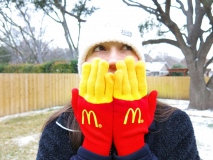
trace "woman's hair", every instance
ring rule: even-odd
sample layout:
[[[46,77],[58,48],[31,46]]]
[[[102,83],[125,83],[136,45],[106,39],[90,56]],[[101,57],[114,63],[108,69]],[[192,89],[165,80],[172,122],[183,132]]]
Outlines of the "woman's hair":
[[[69,115],[67,121],[67,125],[66,127],[73,130],[80,130],[80,128],[75,118],[70,101],[68,104],[63,107],[63,108],[59,110],[51,116],[49,118],[44,125],[42,129],[43,130],[45,126],[58,117],[63,113],[69,113]],[[159,101],[157,101],[156,112],[155,110],[154,120],[159,122],[163,122],[167,120],[174,111],[178,109],[177,108],[169,106],[168,104],[163,103]],[[69,132],[70,141],[72,138],[72,148],[76,150],[80,147],[83,141],[83,134],[80,132]]]

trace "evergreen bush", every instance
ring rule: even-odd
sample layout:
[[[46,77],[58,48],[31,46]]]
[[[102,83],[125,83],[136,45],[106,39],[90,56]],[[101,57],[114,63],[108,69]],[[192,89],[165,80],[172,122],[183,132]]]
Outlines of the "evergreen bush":
[[[77,62],[77,60],[71,60],[70,62],[62,61],[57,61],[49,62],[41,64],[22,64],[18,65],[0,64],[0,73],[78,73]]]

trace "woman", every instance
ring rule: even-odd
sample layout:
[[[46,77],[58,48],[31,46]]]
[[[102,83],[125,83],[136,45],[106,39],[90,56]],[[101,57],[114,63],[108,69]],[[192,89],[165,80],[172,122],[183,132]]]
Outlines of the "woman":
[[[157,91],[153,91],[147,95],[146,78],[143,53],[142,47],[140,41],[140,35],[137,31],[137,29],[133,30],[131,25],[126,25],[116,22],[108,21],[104,18],[104,22],[96,21],[87,22],[86,32],[82,34],[80,46],[80,53],[78,61],[78,69],[81,77],[79,89],[73,89],[71,102],[49,118],[45,125],[40,139],[37,160],[46,160],[51,159],[64,160],[68,159],[73,160],[109,160],[113,159],[122,160],[149,160],[153,159],[172,160],[196,160],[200,159],[198,153],[193,129],[191,121],[186,113],[178,109],[156,101]]]

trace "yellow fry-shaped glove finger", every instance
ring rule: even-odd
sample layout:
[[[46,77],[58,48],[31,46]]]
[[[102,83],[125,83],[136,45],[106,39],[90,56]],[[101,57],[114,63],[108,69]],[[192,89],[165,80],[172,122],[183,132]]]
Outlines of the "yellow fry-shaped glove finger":
[[[98,65],[98,72],[96,81],[95,86],[95,96],[97,103],[105,103],[110,102],[112,101],[113,87],[114,83],[113,78],[113,74],[109,73],[107,73],[108,71],[109,65],[106,61],[102,60],[101,60]]]
[[[83,97],[87,94],[87,85],[90,73],[91,67],[91,63],[85,62],[82,66],[82,73],[79,86],[79,95]]]
[[[145,62],[139,61],[136,63],[136,73],[139,84],[138,82],[138,88],[140,96],[143,97],[147,95],[147,84],[146,75],[146,71]]]
[[[127,70],[127,69],[126,65],[124,61],[121,60],[116,63],[117,72],[116,70],[115,74],[115,78],[114,93],[114,97],[120,99],[130,99],[131,93],[131,87],[129,81]]]
[[[94,58],[91,63],[84,63],[82,67],[82,77],[80,82],[79,91],[80,95],[86,100],[91,103],[97,104],[104,103],[108,103],[112,101],[113,87],[114,83],[113,79],[113,75],[110,74],[106,72],[108,72],[109,64],[105,61],[102,60],[98,58]]]
[[[128,78],[131,89],[131,95],[133,99],[133,100],[137,100],[141,98],[140,94],[139,93],[138,83],[141,81],[138,81],[136,71],[135,63],[135,59],[133,57],[129,56],[128,55],[125,59],[125,63],[127,67]]]
[[[105,78],[106,87],[105,92],[105,96],[104,94],[103,99],[104,97],[107,99],[103,100],[107,103],[114,101],[113,100],[113,93],[114,89],[113,91],[114,87],[113,89],[114,85],[114,75],[111,73],[106,73]]]
[[[97,78],[98,67],[100,60],[99,58],[96,58],[92,60],[91,69],[87,84],[87,93],[88,99],[90,99],[94,98],[95,94],[95,86]]]
[[[133,57],[129,57],[125,58],[125,61],[118,61],[116,64],[117,71],[115,73],[115,78],[114,93],[114,97],[118,99],[128,100],[132,100],[136,99],[134,97],[136,92],[138,88],[137,85],[137,81],[135,68],[134,59]]]
[[[116,65],[117,69],[117,70],[121,70],[123,72],[122,87],[122,93],[123,95],[127,95],[131,93],[131,87],[129,81],[128,73],[127,71],[127,67],[124,61],[118,61]]]
[[[122,95],[123,91],[122,93],[123,81],[123,71],[121,70],[117,70],[114,74],[115,79],[114,80],[114,91],[113,96],[116,98],[121,99],[122,97]]]
[[[145,68],[145,64],[143,62],[139,61],[135,64],[135,61],[133,57],[129,56],[127,56],[124,61],[118,61],[116,65],[117,69],[117,70],[115,73],[115,78],[114,93],[114,97],[119,99],[128,100],[137,100],[141,98],[146,95],[147,91],[146,78]]]

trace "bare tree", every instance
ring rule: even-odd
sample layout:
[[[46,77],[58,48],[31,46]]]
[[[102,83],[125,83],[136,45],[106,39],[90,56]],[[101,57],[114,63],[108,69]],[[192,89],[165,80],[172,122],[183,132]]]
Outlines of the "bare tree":
[[[2,35],[2,37],[0,37],[0,41],[1,41],[13,49],[13,53],[15,53],[16,57],[20,63],[26,62],[37,63],[41,63],[43,62],[43,58],[47,52],[48,50],[48,45],[49,45],[51,41],[46,41],[44,40],[44,36],[46,28],[43,27],[43,23],[44,15],[42,17],[39,27],[35,28],[37,27],[32,26],[32,21],[30,13],[31,15],[35,11],[28,6],[21,7],[20,5],[16,4],[15,5],[16,10],[18,13],[18,18],[24,23],[20,23],[17,19],[12,16],[12,8],[7,7],[3,8],[0,9],[0,15],[2,18],[0,19],[1,25],[0,32]],[[11,5],[10,7],[12,7],[12,3]],[[30,57],[30,61],[29,59],[28,57]]]
[[[6,14],[2,11],[2,7],[0,10],[0,17],[1,15],[0,21],[1,25],[0,32],[1,33],[0,40],[2,42],[8,46],[12,48],[13,52],[13,53],[15,56],[18,62],[22,62],[24,58],[24,57],[21,51],[18,49],[17,44],[17,35],[12,36],[13,34],[13,30],[15,29],[13,29],[11,24],[7,21],[8,17],[7,14]]]
[[[78,55],[78,49],[80,34],[81,28],[81,24],[82,22],[86,22],[85,17],[92,14],[98,8],[92,7],[87,7],[87,2],[92,0],[78,0],[78,1],[74,6],[74,8],[70,9],[68,7],[67,1],[65,0],[47,0],[45,1],[35,0],[34,4],[35,2],[36,7],[41,9],[51,18],[56,22],[62,25],[64,31],[64,35],[67,43],[69,47],[71,56],[72,59],[76,59]],[[71,25],[69,27],[67,18],[73,18],[76,20],[78,27],[78,35],[77,40],[74,41],[74,39],[71,33],[72,28],[69,28]],[[74,25],[73,23],[72,26]]]
[[[212,4],[212,0],[190,0],[182,1],[178,0],[174,1],[168,0],[152,0],[153,4],[153,7],[147,6],[145,0],[144,2],[140,1],[141,2],[130,0],[123,0],[123,2],[129,6],[141,8],[143,10],[155,16],[157,21],[169,30],[163,32],[165,33],[172,33],[176,39],[158,38],[160,39],[151,39],[143,42],[143,45],[154,44],[166,43],[177,47],[181,50],[185,57],[187,65],[190,75],[190,103],[188,107],[202,110],[211,108],[213,110],[213,76],[208,80],[210,81],[205,82],[204,75],[206,69],[209,64],[213,61],[213,56],[206,63],[206,58],[212,45],[213,41],[213,33],[212,29],[213,27]],[[171,13],[173,9],[179,9],[186,21],[184,27],[179,27],[178,24],[177,19],[171,19]],[[205,18],[207,19],[210,27],[205,30],[201,28]],[[143,14],[141,17],[143,18]]]

